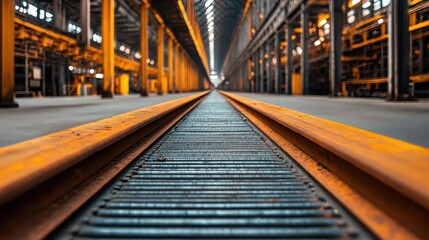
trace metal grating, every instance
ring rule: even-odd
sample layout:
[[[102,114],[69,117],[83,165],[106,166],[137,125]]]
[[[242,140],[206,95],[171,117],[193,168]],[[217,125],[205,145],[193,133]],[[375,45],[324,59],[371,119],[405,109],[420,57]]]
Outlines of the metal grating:
[[[317,238],[330,239],[347,238],[366,239],[371,238],[364,230],[289,159],[240,115],[218,93],[214,92],[153,147],[139,158],[136,163],[60,229],[53,237],[96,239],[102,238],[177,239],[224,239]]]

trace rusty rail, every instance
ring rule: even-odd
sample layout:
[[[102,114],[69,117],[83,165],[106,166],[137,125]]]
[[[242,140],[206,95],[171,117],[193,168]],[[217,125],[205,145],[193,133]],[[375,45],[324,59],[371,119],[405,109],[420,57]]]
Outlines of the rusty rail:
[[[144,108],[91,123],[24,142],[0,149],[0,214],[0,235],[9,236],[14,239],[26,238],[39,239],[44,237],[83,204],[135,158],[192,109],[206,96],[208,92],[204,92],[187,97]]]
[[[225,92],[221,92],[231,103],[293,158],[380,238],[385,239],[403,239],[424,238],[429,228],[429,179],[427,175],[429,171],[429,149],[366,131],[279,107]]]

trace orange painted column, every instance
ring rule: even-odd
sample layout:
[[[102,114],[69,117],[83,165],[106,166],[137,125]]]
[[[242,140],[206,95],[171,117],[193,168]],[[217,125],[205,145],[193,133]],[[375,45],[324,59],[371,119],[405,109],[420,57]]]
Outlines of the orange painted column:
[[[1,2],[0,9],[2,21],[1,23],[0,42],[0,50],[1,54],[0,61],[0,107],[18,107],[18,105],[14,99],[15,70],[14,69],[14,35],[15,4],[15,0],[2,0]]]
[[[173,41],[170,37],[168,40],[168,75],[168,93],[173,93],[173,78],[174,74],[173,69]]]
[[[185,60],[186,58],[185,65],[186,63],[185,74],[185,91],[188,92],[189,90],[189,60],[187,55],[186,57]]]
[[[181,80],[181,88],[182,92],[186,92],[186,83],[185,85],[186,81],[186,57],[185,52],[183,49],[182,56],[182,60],[181,60],[183,65],[182,66],[182,76],[180,82]]]
[[[157,60],[158,75],[157,76],[157,85],[158,89],[157,94],[162,96],[163,92],[163,86],[162,84],[164,76],[164,27],[166,26],[160,25],[158,28],[157,32],[158,38]]]
[[[182,82],[183,84],[184,72],[184,54],[182,48],[180,51],[180,58],[179,62],[180,68],[180,73],[178,81],[178,88],[180,93],[183,92],[183,86]]]
[[[180,64],[179,57],[180,59],[179,52],[179,44],[177,43],[175,43],[174,50],[174,56],[173,60],[174,62],[174,92],[176,93],[180,91],[179,88],[180,70]]]
[[[148,71],[147,67],[148,49],[148,26],[149,22],[148,13],[148,9],[147,5],[143,2],[141,5],[140,10],[140,37],[141,35],[140,41],[141,55],[140,64],[141,86],[140,92],[141,96],[148,96]]]
[[[114,34],[114,20],[115,16],[114,11],[114,0],[102,0],[102,14],[101,18],[102,24],[102,41],[103,63],[103,76],[101,98],[112,98],[114,91],[114,76],[115,78],[114,69],[114,41],[115,43]]]

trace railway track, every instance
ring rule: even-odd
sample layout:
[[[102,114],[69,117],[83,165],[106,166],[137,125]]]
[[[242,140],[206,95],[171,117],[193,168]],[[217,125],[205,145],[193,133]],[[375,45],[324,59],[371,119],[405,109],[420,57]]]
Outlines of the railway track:
[[[350,156],[338,154],[327,142],[318,142],[316,129],[312,133],[313,139],[306,138],[305,127],[312,125],[303,114],[297,116],[307,124],[296,130],[281,121],[293,122],[289,113],[276,120],[276,109],[268,109],[268,115],[258,108],[271,108],[256,102],[247,102],[232,94],[212,92],[204,99],[206,93],[121,117],[70,131],[1,151],[0,157],[14,151],[31,157],[29,147],[43,145],[49,140],[69,138],[69,134],[81,141],[91,137],[100,141],[83,144],[82,150],[73,152],[57,167],[52,167],[58,159],[58,154],[44,155],[52,161],[44,167],[27,171],[18,167],[39,162],[41,158],[29,159],[23,163],[15,158],[6,159],[6,164],[0,165],[0,173],[22,174],[14,180],[2,180],[0,186],[2,201],[0,235],[16,239],[36,238],[89,239],[109,238],[170,239],[282,239],[286,238],[357,239],[401,239],[423,238],[428,217],[426,205],[419,203],[426,198],[427,189],[409,194],[391,190],[388,181],[377,181],[369,176],[367,169],[352,169]],[[409,221],[417,226],[408,226],[394,213],[388,212],[396,204],[407,204],[402,207],[409,210],[404,216],[414,216]],[[343,160],[339,168],[347,172],[351,169],[355,172],[348,178],[341,175],[336,168],[325,162],[323,151],[329,151],[330,161]],[[412,149],[416,161],[424,160],[428,149]],[[114,125],[123,132],[107,136],[112,130],[104,127],[118,121],[127,126]],[[137,120],[138,128],[128,122],[150,112],[153,116],[148,116],[144,124]],[[379,185],[384,186],[382,196],[375,198],[364,195],[371,193],[368,189],[380,190]],[[381,208],[378,202],[394,196],[396,203]],[[371,180],[372,186],[363,186],[351,177],[365,177],[364,184]],[[411,177],[405,180],[415,183],[425,183]],[[93,137],[100,129],[106,131],[101,136]],[[391,147],[400,144],[405,149],[410,146],[394,142]],[[348,129],[350,135],[363,133]],[[15,188],[24,186],[23,190]]]

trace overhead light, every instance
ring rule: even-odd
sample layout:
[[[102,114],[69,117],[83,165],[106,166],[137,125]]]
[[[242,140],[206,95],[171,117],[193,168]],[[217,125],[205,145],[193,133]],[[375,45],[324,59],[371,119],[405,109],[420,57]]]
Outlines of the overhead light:
[[[123,45],[122,44],[119,48],[120,51],[124,52],[125,50],[125,46]]]
[[[73,72],[74,68],[73,66],[69,66],[68,68],[71,72],[72,70]]]
[[[206,7],[206,14],[208,14],[213,11],[214,7],[212,4],[211,7],[210,5],[207,9]]]
[[[353,6],[361,2],[361,0],[352,0],[351,5]]]
[[[272,64],[275,65],[277,65],[277,59],[275,56],[272,60]]]
[[[211,71],[211,74],[214,75],[217,73],[215,71]]]
[[[98,79],[101,79],[105,76],[101,73],[98,73],[94,76]]]
[[[209,41],[213,41],[214,39],[214,34],[212,33],[210,34],[209,35]]]
[[[297,54],[300,55],[302,54],[302,48],[301,47],[297,47]]]
[[[90,74],[94,74],[95,72],[95,70],[94,69],[90,69],[89,72]]]
[[[321,41],[320,40],[316,40],[314,43],[315,46],[319,46],[321,43]]]
[[[368,1],[366,2],[362,5],[362,8],[369,8],[371,6],[371,2]]]
[[[130,54],[130,48],[126,48],[125,51],[127,54]]]
[[[214,1],[215,0],[208,0],[205,2],[205,6],[206,8],[210,6]]]
[[[384,23],[384,19],[380,19],[376,22],[379,24],[380,24]]]
[[[141,55],[139,52],[136,52],[134,55],[135,58],[137,59],[141,59],[142,56]]]
[[[328,22],[326,21],[328,20],[324,19],[320,21],[319,26],[322,26],[326,24]]]
[[[206,15],[206,17],[207,19],[211,17],[213,17],[214,13],[212,11],[210,12]]]

